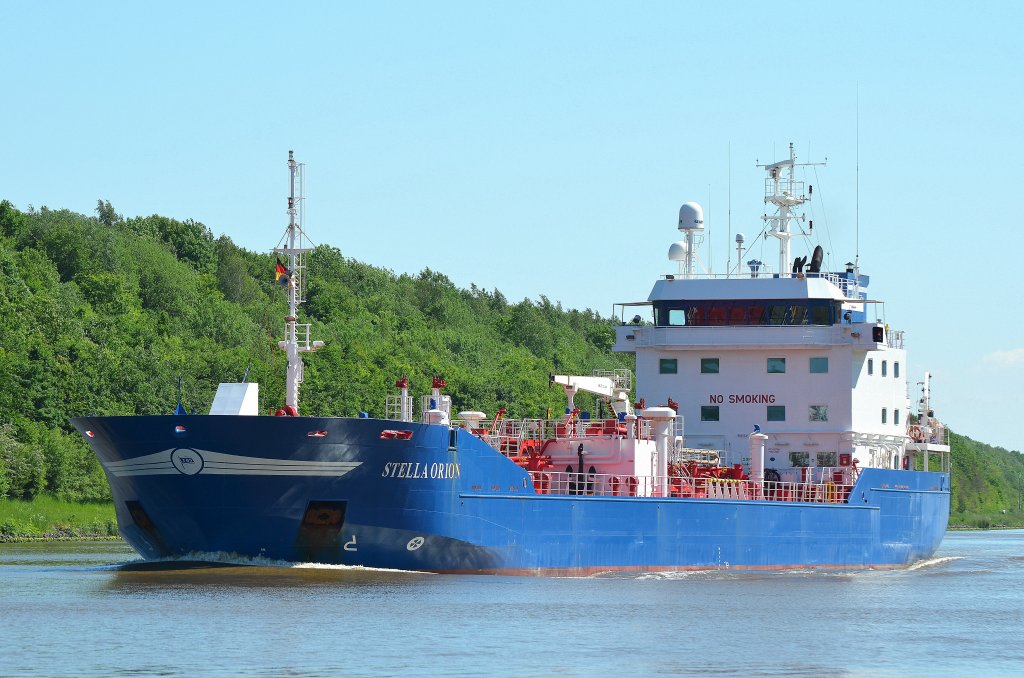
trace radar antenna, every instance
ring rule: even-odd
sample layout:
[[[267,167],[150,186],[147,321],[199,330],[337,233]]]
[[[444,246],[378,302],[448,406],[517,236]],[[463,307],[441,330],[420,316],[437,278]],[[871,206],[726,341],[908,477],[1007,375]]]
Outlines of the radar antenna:
[[[289,312],[285,319],[285,339],[278,342],[278,347],[287,353],[286,408],[292,414],[298,414],[299,386],[303,380],[304,368],[301,353],[314,351],[324,346],[322,341],[310,341],[310,323],[297,324],[297,306],[305,301],[305,274],[306,270],[305,255],[311,250],[310,243],[303,229],[304,203],[304,164],[296,162],[291,149],[288,154],[288,164],[290,176],[290,188],[288,204],[289,225],[273,252],[287,256],[288,263],[287,274],[278,276],[279,283],[283,277],[288,290]]]
[[[805,218],[803,214],[797,215],[793,213],[793,208],[811,200],[811,192],[805,192],[804,182],[796,180],[794,174],[795,167],[823,165],[827,163],[795,163],[796,157],[793,143],[789,143],[789,159],[770,164],[757,165],[765,169],[767,176],[765,182],[765,204],[774,204],[778,210],[772,215],[765,213],[762,217],[766,225],[766,235],[779,239],[779,277],[788,277],[791,263],[790,242],[793,233],[790,229],[790,221],[804,222]]]

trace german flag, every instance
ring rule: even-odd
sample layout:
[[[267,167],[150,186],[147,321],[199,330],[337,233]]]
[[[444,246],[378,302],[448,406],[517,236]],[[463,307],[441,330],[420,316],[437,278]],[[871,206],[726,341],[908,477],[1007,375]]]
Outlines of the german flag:
[[[275,283],[284,286],[288,285],[290,278],[290,273],[278,257],[276,260],[275,277]]]

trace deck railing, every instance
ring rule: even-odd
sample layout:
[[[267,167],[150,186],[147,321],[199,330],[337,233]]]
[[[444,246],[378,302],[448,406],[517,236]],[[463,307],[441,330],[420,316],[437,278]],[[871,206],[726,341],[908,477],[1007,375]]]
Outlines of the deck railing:
[[[853,485],[835,482],[809,483],[678,477],[629,476],[562,472],[530,471],[537,494],[613,497],[671,497],[680,498],[845,504]]]
[[[628,424],[611,419],[570,420],[556,419],[503,419],[496,423],[485,421],[481,429],[473,429],[473,432],[499,450],[500,444],[510,440],[558,440],[582,438],[628,437]],[[650,419],[636,419],[634,434],[638,439],[649,440],[653,437]],[[452,424],[456,426],[465,425],[461,420],[453,420]]]

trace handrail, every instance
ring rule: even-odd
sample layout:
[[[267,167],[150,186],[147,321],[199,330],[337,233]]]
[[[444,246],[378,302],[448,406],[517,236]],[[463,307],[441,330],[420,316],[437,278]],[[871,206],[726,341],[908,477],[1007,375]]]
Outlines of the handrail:
[[[845,504],[853,487],[853,483],[828,481],[818,483],[804,482],[761,481],[708,478],[687,478],[675,476],[637,476],[539,471],[529,471],[536,493],[541,494],[577,496],[677,498],[839,504]]]
[[[629,432],[627,423],[608,418],[583,420],[579,419],[502,419],[495,430],[485,427],[471,431],[495,448],[500,450],[500,443],[512,440],[559,440],[585,438],[626,438]],[[654,439],[650,421],[639,417],[634,424],[634,434],[637,439],[644,440]],[[457,419],[452,421],[452,425],[465,427],[466,423]]]

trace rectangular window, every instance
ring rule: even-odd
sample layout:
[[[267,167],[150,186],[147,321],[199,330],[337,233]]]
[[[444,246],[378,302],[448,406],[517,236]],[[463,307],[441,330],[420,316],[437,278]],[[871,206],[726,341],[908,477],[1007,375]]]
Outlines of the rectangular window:
[[[811,304],[811,324],[818,325],[828,325],[832,324],[830,316],[831,307],[825,303]]]
[[[775,325],[781,325],[785,324],[788,307],[788,305],[777,303],[768,307],[768,324]]]
[[[821,467],[836,467],[836,451],[820,451],[816,453],[816,466]]]
[[[814,422],[828,422],[828,405],[811,405],[809,408],[809,421]]]
[[[900,423],[900,411],[897,409],[894,410],[893,421],[894,425],[899,425]]]
[[[887,361],[883,360],[881,363],[881,376],[886,378],[887,374]]]
[[[668,313],[668,324],[671,326],[681,326],[685,325],[685,311],[682,309],[670,309]]]
[[[798,452],[790,452],[789,454],[791,466],[796,467],[808,467],[810,464],[810,453],[805,451],[800,451]]]
[[[886,425],[887,421],[887,408],[882,408],[881,415],[881,423]]]
[[[719,421],[719,406],[701,406],[701,421],[714,422]]]
[[[659,372],[662,374],[677,374],[678,368],[677,359],[673,358],[661,358],[659,361]]]
[[[893,367],[894,374],[894,378],[899,378],[900,376],[900,366],[898,362],[894,362]]]
[[[821,374],[828,373],[828,357],[811,357],[809,364],[810,374]]]
[[[767,358],[767,373],[785,373],[786,369],[786,358]]]
[[[769,405],[767,408],[767,421],[785,421],[785,406],[773,405]]]
[[[867,372],[868,376],[873,375],[873,359],[868,359],[867,364]]]
[[[720,367],[720,358],[701,358],[700,365],[702,375],[703,374],[718,374]]]

